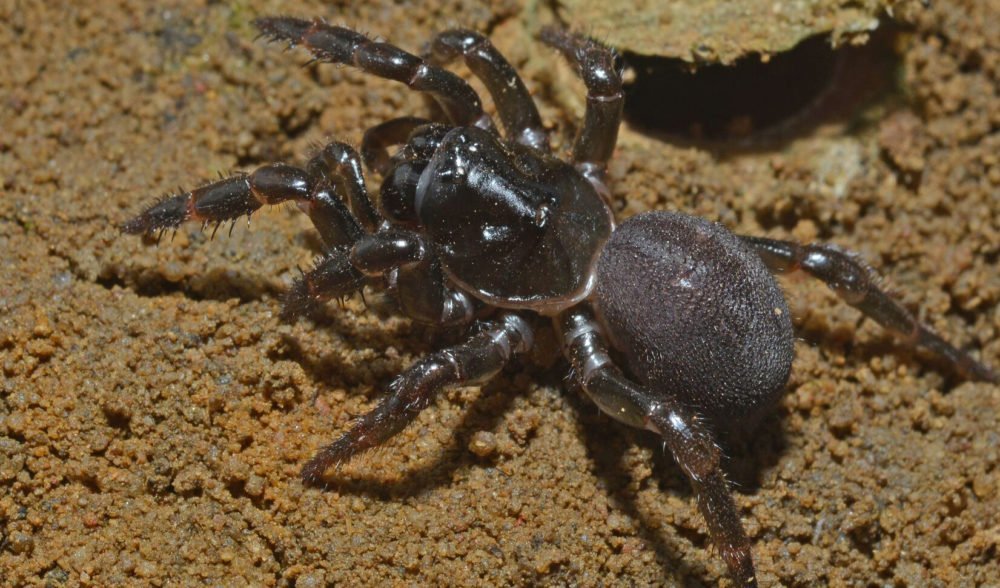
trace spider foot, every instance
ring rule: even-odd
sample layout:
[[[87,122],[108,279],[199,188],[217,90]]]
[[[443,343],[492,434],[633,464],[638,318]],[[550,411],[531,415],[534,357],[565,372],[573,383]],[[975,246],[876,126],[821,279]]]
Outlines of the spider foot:
[[[122,231],[129,234],[152,233],[159,230],[177,228],[184,222],[193,220],[205,223],[219,223],[250,215],[263,204],[256,198],[251,190],[247,175],[239,174],[195,189],[185,193],[165,198],[156,203],[120,226]]]
[[[261,35],[272,41],[284,41],[288,42],[290,46],[294,46],[302,40],[313,26],[313,22],[309,20],[287,17],[259,17],[254,22],[255,26],[261,31]]]
[[[361,289],[365,282],[365,276],[354,268],[345,250],[339,250],[317,261],[315,267],[296,281],[285,295],[281,315],[282,320],[288,321],[308,312],[325,300],[344,297]]]
[[[121,224],[120,228],[122,232],[129,234],[135,234],[152,233],[159,230],[179,227],[183,222],[189,218],[188,204],[189,194],[180,194],[162,198],[138,215]]]

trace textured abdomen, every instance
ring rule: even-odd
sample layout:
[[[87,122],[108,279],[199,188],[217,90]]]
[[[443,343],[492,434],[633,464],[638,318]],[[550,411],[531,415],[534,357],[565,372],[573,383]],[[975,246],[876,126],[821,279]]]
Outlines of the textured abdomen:
[[[593,300],[614,347],[623,354],[633,377],[648,387],[676,397],[715,423],[755,420],[782,395],[793,356],[793,336],[789,312],[781,290],[758,256],[723,227],[697,217],[665,212],[640,214],[625,221],[613,234],[602,253],[598,267],[598,280]]]

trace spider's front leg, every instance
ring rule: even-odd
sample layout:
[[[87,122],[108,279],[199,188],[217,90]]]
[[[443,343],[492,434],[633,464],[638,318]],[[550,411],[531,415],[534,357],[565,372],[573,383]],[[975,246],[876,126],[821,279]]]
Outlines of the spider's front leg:
[[[345,144],[334,142],[326,146],[310,160],[304,169],[281,163],[265,165],[249,173],[240,173],[177,195],[161,200],[121,225],[122,232],[133,234],[151,233],[176,228],[188,221],[218,224],[250,215],[263,206],[293,201],[309,216],[327,247],[333,248],[352,244],[380,220],[367,194],[360,168],[360,158],[353,149]],[[350,210],[345,203],[345,198],[352,205]]]
[[[343,297],[361,289],[370,277],[381,277],[392,271],[395,277],[397,298],[403,314],[419,322],[435,325],[453,325],[466,324],[472,321],[478,303],[465,293],[447,286],[439,261],[424,238],[420,234],[410,231],[390,228],[360,238],[349,248],[341,247],[331,252],[317,262],[316,266],[295,283],[286,296],[283,312],[284,318],[290,318],[324,300]]]
[[[721,452],[712,435],[693,411],[668,395],[656,393],[632,382],[621,373],[609,357],[606,344],[592,315],[587,310],[573,309],[559,318],[559,326],[566,355],[572,366],[574,379],[603,412],[628,425],[649,430],[661,435],[676,461],[691,482],[697,498],[699,508],[706,521],[712,541],[718,548],[735,583],[743,588],[757,586],[750,543],[743,528],[738,512],[721,467]]]
[[[605,184],[606,169],[615,147],[624,107],[624,96],[621,73],[616,65],[616,56],[613,50],[591,39],[554,28],[544,28],[541,34],[541,40],[561,52],[576,70],[587,88],[586,108],[583,123],[574,141],[572,157],[577,168],[598,190],[606,201],[610,201],[610,193]]]
[[[477,32],[465,29],[453,29],[438,34],[431,42],[428,58],[437,64],[443,65],[461,56],[469,68],[484,84],[493,99],[507,135],[511,140],[544,152],[549,152],[548,138],[536,106],[518,73],[485,36]]]
[[[418,361],[394,379],[389,387],[388,395],[371,411],[361,417],[339,438],[319,451],[303,468],[302,477],[307,483],[316,484],[330,467],[343,462],[364,451],[380,445],[404,429],[425,408],[431,403],[439,391],[448,386],[473,384],[483,382],[497,373],[515,356],[527,351],[533,346],[533,332],[528,322],[514,313],[505,313],[495,321],[491,321],[462,344],[437,352]]]
[[[793,242],[758,237],[742,236],[742,240],[757,252],[771,271],[778,274],[801,270],[822,281],[843,300],[910,344],[925,347],[942,357],[965,378],[996,383],[1000,382],[996,374],[988,367],[948,343],[928,327],[922,324],[898,302],[878,287],[873,270],[849,254],[829,245],[803,245]]]
[[[433,123],[428,119],[417,117],[408,116],[389,120],[368,129],[364,134],[362,141],[361,153],[365,163],[369,169],[384,177],[390,165],[392,159],[387,148],[394,145],[404,145],[410,136],[416,129]]]
[[[403,83],[412,89],[430,94],[440,105],[454,125],[494,129],[492,119],[483,111],[480,98],[473,88],[458,76],[388,43],[372,41],[362,34],[346,28],[328,25],[321,20],[306,20],[288,17],[261,17],[254,22],[262,34],[274,40],[283,40],[293,46],[300,44],[309,50],[318,61],[351,65],[373,75]]]

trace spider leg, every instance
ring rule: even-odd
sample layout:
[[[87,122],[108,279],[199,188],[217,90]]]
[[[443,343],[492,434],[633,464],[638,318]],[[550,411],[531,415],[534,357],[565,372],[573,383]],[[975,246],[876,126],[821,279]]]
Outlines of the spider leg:
[[[447,287],[437,258],[424,238],[417,233],[398,229],[387,229],[377,233],[362,236],[351,248],[341,248],[330,253],[293,285],[285,299],[283,316],[290,317],[323,300],[340,297],[358,290],[365,285],[367,277],[379,277],[394,271],[398,299],[403,313],[419,322],[437,325],[465,324],[473,319],[477,302],[464,292]]]
[[[741,236],[741,240],[757,252],[771,271],[779,274],[802,270],[826,283],[840,298],[910,344],[925,347],[942,357],[965,378],[996,383],[1000,380],[991,369],[948,343],[928,327],[922,324],[898,302],[878,287],[877,278],[873,270],[854,256],[831,245],[802,245],[793,242],[757,237]]]
[[[507,135],[518,143],[545,152],[549,151],[548,139],[536,106],[518,73],[488,39],[480,33],[465,29],[452,29],[436,35],[425,58],[438,65],[444,65],[461,56],[469,68],[484,84],[493,99]]]
[[[308,215],[328,247],[351,244],[364,233],[358,221],[323,176],[286,164],[278,163],[263,166],[250,173],[240,173],[177,195],[161,200],[121,225],[122,232],[133,234],[150,233],[179,226],[186,221],[199,221],[205,223],[219,223],[250,215],[265,204],[271,205],[294,200]]]
[[[331,142],[321,149],[307,164],[307,169],[316,176],[324,177],[333,185],[340,186],[353,214],[365,229],[370,232],[376,230],[382,219],[368,195],[361,166],[361,160],[356,150],[343,142]]]
[[[396,274],[397,297],[404,314],[420,322],[445,326],[465,324],[473,320],[476,311],[482,304],[463,291],[447,287],[438,257],[430,255],[415,264],[399,268]]]
[[[320,20],[307,20],[288,17],[261,17],[254,22],[262,34],[274,40],[283,40],[294,46],[301,43],[320,61],[355,66],[367,73],[406,84],[410,89],[428,93],[438,102],[452,123],[457,126],[475,126],[486,129],[493,129],[493,122],[483,110],[480,98],[472,87],[460,77],[444,69],[427,63],[423,60],[388,43],[376,42],[357,32],[346,28],[329,25]]]
[[[362,289],[368,281],[367,277],[356,269],[351,262],[348,248],[338,247],[318,259],[311,270],[295,281],[284,297],[281,313],[281,319],[289,321],[326,300],[347,296]]]
[[[711,433],[695,412],[669,395],[648,389],[627,379],[612,362],[598,325],[589,311],[577,308],[564,313],[559,320],[565,353],[573,368],[573,376],[585,392],[604,413],[628,425],[646,429],[661,435],[676,461],[689,479],[696,494],[699,508],[706,521],[712,541],[717,546],[735,583],[739,586],[757,586],[750,544],[744,530],[733,498],[720,465],[722,455]]]
[[[417,188],[423,173],[441,142],[454,127],[445,124],[430,122],[418,124],[422,119],[397,119],[374,128],[375,133],[366,135],[363,147],[383,178],[379,194],[380,211],[390,223],[402,226],[415,226],[419,224],[416,212]],[[393,141],[404,145],[390,157],[386,148]]]
[[[383,176],[389,168],[390,162],[388,147],[405,144],[411,133],[419,127],[433,123],[429,119],[417,117],[400,117],[382,123],[368,129],[363,135],[361,150],[362,157],[368,168]]]
[[[351,251],[352,262],[359,270],[369,275],[381,275],[395,269],[396,295],[403,313],[416,321],[436,325],[449,325],[466,324],[474,318],[474,310],[479,304],[465,292],[447,287],[438,257],[433,254],[431,245],[419,233],[398,229],[389,229],[360,240]]]
[[[611,198],[605,183],[606,166],[613,153],[623,112],[624,98],[621,73],[615,64],[616,55],[614,51],[594,40],[559,29],[549,27],[542,30],[541,40],[559,51],[566,57],[582,79],[587,89],[587,102],[583,123],[574,141],[572,157],[578,170],[591,181],[606,200]]]
[[[331,466],[341,463],[366,450],[381,444],[401,431],[425,408],[431,403],[439,391],[448,386],[473,384],[487,380],[505,366],[513,357],[530,349],[532,345],[533,333],[527,322],[515,314],[505,313],[472,336],[462,344],[439,351],[418,361],[394,379],[389,386],[388,394],[373,410],[359,418],[350,428],[335,441],[320,450],[303,468],[302,476],[306,483],[315,484]]]

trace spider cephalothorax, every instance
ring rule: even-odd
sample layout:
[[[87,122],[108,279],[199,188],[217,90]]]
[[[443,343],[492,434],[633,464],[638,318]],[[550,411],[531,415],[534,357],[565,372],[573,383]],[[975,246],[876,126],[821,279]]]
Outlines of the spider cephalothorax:
[[[360,155],[346,143],[332,142],[321,149],[301,168],[278,163],[230,177],[161,201],[122,225],[126,233],[143,233],[174,228],[187,221],[222,222],[250,214],[266,204],[294,201],[311,219],[327,248],[315,267],[292,286],[285,303],[286,315],[293,316],[309,304],[354,293],[366,286],[390,291],[402,314],[420,322],[468,329],[466,342],[422,358],[392,381],[385,399],[307,463],[302,473],[307,483],[319,482],[327,469],[398,434],[446,386],[481,382],[532,347],[536,328],[555,328],[571,368],[570,377],[603,411],[621,422],[657,432],[691,481],[711,536],[738,585],[756,585],[751,549],[720,466],[716,434],[760,417],[782,394],[793,356],[791,321],[782,293],[771,274],[800,269],[824,281],[842,298],[885,327],[937,352],[965,377],[997,381],[992,371],[942,340],[878,288],[868,267],[837,248],[734,235],[719,225],[683,213],[653,212],[635,216],[615,228],[604,173],[615,146],[622,109],[622,81],[612,50],[583,37],[549,28],[541,39],[564,54],[587,85],[586,113],[567,162],[553,155],[535,105],[519,76],[484,36],[454,29],[435,36],[424,59],[323,21],[273,17],[256,21],[265,36],[308,48],[319,61],[348,64],[431,95],[447,120],[401,117],[376,126],[365,133]],[[460,57],[489,90],[505,133],[500,133],[469,84],[440,66]],[[368,196],[361,162],[383,178],[376,205]],[[617,368],[611,354],[623,359],[625,370]]]

